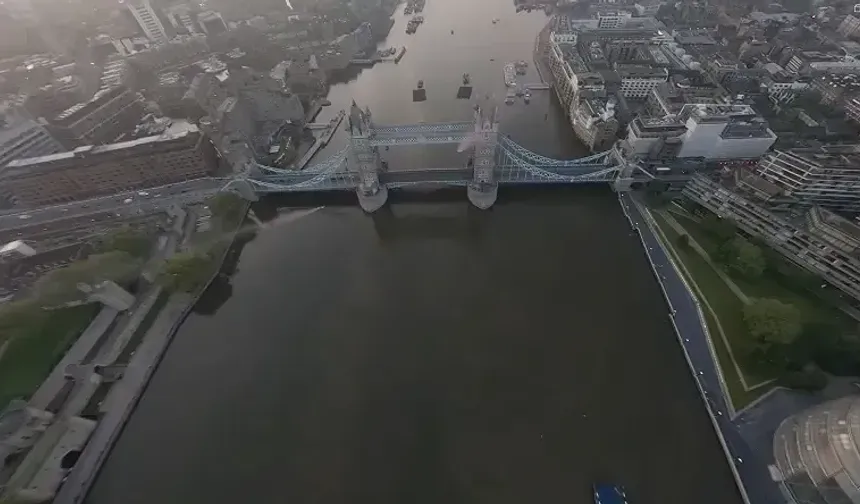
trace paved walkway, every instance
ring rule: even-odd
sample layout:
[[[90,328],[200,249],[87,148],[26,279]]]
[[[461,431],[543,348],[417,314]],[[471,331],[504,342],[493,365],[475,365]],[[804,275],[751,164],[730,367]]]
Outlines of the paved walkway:
[[[729,276],[725,273],[721,267],[712,260],[709,254],[686,230],[670,213],[663,210],[657,211],[672,228],[680,234],[689,236],[689,246],[702,257],[732,292],[745,304],[750,304],[751,300]]]
[[[729,409],[723,390],[721,375],[714,356],[696,299],[680,274],[674,267],[668,253],[656,236],[650,224],[640,212],[630,194],[621,194],[619,198],[623,209],[640,240],[653,267],[658,281],[662,287],[670,307],[675,312],[670,314],[680,342],[709,413],[727,452],[732,467],[745,490],[747,501],[756,504],[784,504],[784,500],[775,484],[770,477],[767,467],[771,459],[769,453],[754,452],[742,436],[737,425],[732,421],[727,413]]]
[[[69,366],[83,363],[87,356],[92,350],[120,313],[111,307],[103,307],[90,324],[78,338],[62,359],[53,369],[51,373],[29,400],[29,406],[40,409],[47,409],[51,402],[66,384],[66,371]]]
[[[54,504],[72,504],[81,502],[95,478],[98,468],[107,456],[112,445],[121,432],[121,427],[130,415],[143,392],[146,384],[167,348],[186,311],[191,307],[193,298],[187,295],[173,295],[151,326],[125,370],[123,378],[112,387],[104,405],[105,414],[100,419],[96,429],[83,451],[73,470],[53,501]]]
[[[739,364],[731,344],[722,325],[720,318],[695,280],[695,277],[688,270],[686,266],[674,250],[674,255],[677,260],[676,266],[682,269],[690,283],[695,294],[708,311],[716,324],[716,329],[720,338],[729,354],[736,375],[745,391],[749,391],[766,385],[776,380],[767,380],[757,383],[751,384],[747,381],[746,376]],[[674,248],[662,231],[657,226],[656,231],[661,238],[665,247],[672,253]],[[732,401],[728,400],[730,412],[733,417],[735,413]],[[685,232],[683,228],[672,226],[677,232],[681,233]],[[724,386],[724,392],[728,398],[732,396]],[[712,268],[716,270],[717,266],[709,262]],[[666,218],[667,216],[661,212],[661,217]],[[694,243],[691,238],[691,248]],[[701,253],[707,254],[703,249]],[[703,256],[708,262],[709,258]],[[648,209],[643,212],[648,214]]]

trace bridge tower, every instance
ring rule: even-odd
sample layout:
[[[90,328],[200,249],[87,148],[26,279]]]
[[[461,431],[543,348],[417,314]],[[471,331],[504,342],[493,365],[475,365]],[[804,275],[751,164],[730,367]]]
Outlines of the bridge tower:
[[[386,203],[388,194],[387,187],[379,182],[379,174],[382,165],[377,147],[372,146],[370,142],[374,133],[371,114],[368,107],[363,112],[353,100],[348,118],[351,137],[353,164],[360,177],[359,185],[356,191],[360,206],[367,212],[374,212]]]
[[[488,209],[496,202],[498,190],[498,184],[495,178],[496,158],[496,152],[498,141],[498,125],[497,110],[495,106],[489,106],[485,109],[476,104],[474,115],[475,119],[473,177],[468,186],[467,191],[468,198],[473,205],[481,209]]]
[[[626,192],[631,190],[632,183],[634,180],[632,176],[635,167],[636,166],[627,161],[622,152],[615,146],[609,155],[611,160],[617,164],[620,168],[613,182],[612,186],[615,192]]]

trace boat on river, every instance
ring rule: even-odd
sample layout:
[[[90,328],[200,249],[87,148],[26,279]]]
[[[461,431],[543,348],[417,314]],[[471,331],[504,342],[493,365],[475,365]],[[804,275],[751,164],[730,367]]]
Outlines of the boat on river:
[[[620,485],[606,484],[595,484],[593,487],[593,498],[595,504],[628,504],[625,491]]]
[[[507,63],[504,67],[503,71],[504,73],[504,78],[506,86],[511,87],[516,86],[516,73],[514,65],[511,63]]]
[[[424,82],[423,80],[419,80],[417,84],[417,88],[419,89],[423,89],[424,87]]]

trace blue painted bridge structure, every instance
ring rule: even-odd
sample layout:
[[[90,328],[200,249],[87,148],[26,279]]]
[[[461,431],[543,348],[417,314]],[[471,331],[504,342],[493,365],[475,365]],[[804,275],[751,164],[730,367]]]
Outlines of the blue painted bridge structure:
[[[322,162],[300,171],[277,168],[258,164],[247,174],[232,180],[224,189],[235,190],[248,199],[254,199],[260,193],[356,190],[359,202],[366,211],[372,212],[385,204],[389,188],[432,186],[460,186],[466,188],[469,200],[480,209],[490,208],[496,200],[499,184],[562,184],[611,183],[616,190],[623,191],[630,189],[635,166],[627,163],[622,155],[615,149],[578,159],[559,160],[542,156],[526,149],[498,133],[497,109],[493,106],[489,111],[475,105],[474,120],[468,122],[426,123],[403,125],[375,125],[369,109],[362,110],[353,102],[348,118],[351,141],[348,147]],[[399,171],[388,170],[379,153],[379,147],[427,144],[457,144],[459,152],[469,150],[471,155],[468,167],[432,168]]]

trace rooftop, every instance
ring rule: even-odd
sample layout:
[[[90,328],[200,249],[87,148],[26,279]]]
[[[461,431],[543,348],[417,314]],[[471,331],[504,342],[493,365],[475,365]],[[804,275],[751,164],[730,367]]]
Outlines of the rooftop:
[[[818,214],[818,215],[823,222],[837,229],[837,230],[854,239],[860,241],[860,226],[826,209],[818,207],[813,207],[810,211]]]
[[[174,122],[161,134],[128,141],[97,146],[90,145],[78,147],[72,151],[15,160],[6,165],[4,170],[12,168],[20,168],[80,157],[85,155],[89,156],[127,149],[142,145],[169,141],[184,137],[191,133],[200,132],[196,125],[183,120]]]

